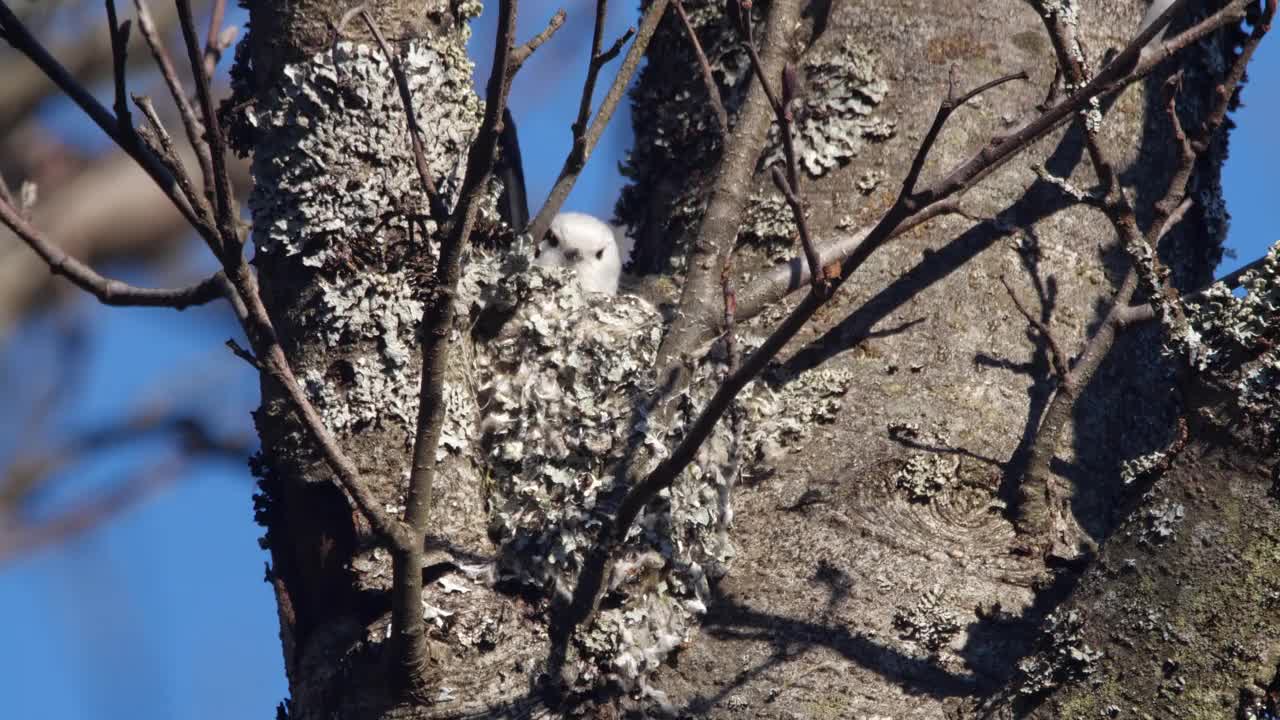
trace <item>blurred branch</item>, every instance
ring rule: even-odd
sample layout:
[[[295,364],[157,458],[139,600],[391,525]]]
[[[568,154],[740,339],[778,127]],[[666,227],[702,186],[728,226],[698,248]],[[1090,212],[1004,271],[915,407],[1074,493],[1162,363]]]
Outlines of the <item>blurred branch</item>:
[[[248,435],[220,436],[211,431],[200,417],[152,411],[136,415],[125,420],[80,434],[56,450],[32,457],[18,458],[4,476],[0,489],[0,537],[0,564],[48,545],[63,542],[94,527],[133,506],[173,480],[186,462],[196,457],[221,458],[237,462],[242,461],[252,449],[253,441]],[[23,506],[48,487],[56,473],[83,461],[94,453],[129,445],[149,437],[172,435],[179,441],[178,456],[166,464],[149,468],[115,484],[112,489],[60,512],[50,519],[31,524],[22,522]]]
[[[4,67],[4,80],[0,85],[0,137],[5,137],[35,111],[44,101],[57,92],[57,86],[37,67],[16,61],[7,51],[0,56],[0,67]],[[94,24],[81,30],[77,36],[61,44],[52,51],[52,55],[59,58],[70,75],[83,85],[91,86],[108,77],[112,71],[112,50],[110,34],[105,32],[100,25]],[[161,36],[171,32],[176,25],[177,16],[172,4],[167,4],[155,18],[156,30]],[[136,56],[128,64],[135,68],[141,60]],[[25,13],[18,11],[17,16],[25,18]]]
[[[41,185],[41,198],[34,209],[30,223],[64,252],[91,266],[126,259],[152,259],[171,255],[190,232],[190,226],[157,189],[133,160],[121,152],[108,153],[72,179]],[[0,224],[0,344],[21,315],[60,296],[49,291],[52,280],[41,257],[31,252],[17,236]],[[241,191],[246,191],[250,183],[247,161],[232,163],[234,185]],[[185,148],[177,149],[186,168],[195,165],[195,155]]]
[[[616,108],[639,65],[670,0],[653,0],[643,17],[637,32],[630,28],[609,49],[602,52],[603,31],[608,0],[598,0],[591,54],[577,118],[572,126],[573,144],[552,189],[527,230],[536,241],[544,235],[570,193],[595,146],[601,138]],[[622,46],[634,32],[635,38],[594,118],[587,124],[596,81],[600,69],[620,52]]]
[[[194,305],[204,304],[222,296],[220,283],[215,276],[187,287],[168,289],[141,288],[100,275],[86,265],[71,257],[48,241],[46,237],[27,222],[16,207],[0,199],[0,220],[21,238],[48,266],[52,273],[65,277],[78,287],[93,295],[101,302],[108,305],[168,307],[181,310]]]
[[[171,460],[116,483],[114,487],[98,496],[84,501],[48,520],[29,526],[11,522],[0,530],[0,565],[28,555],[44,547],[65,542],[101,524],[107,520],[133,507],[156,491],[174,481],[183,465],[181,460]]]

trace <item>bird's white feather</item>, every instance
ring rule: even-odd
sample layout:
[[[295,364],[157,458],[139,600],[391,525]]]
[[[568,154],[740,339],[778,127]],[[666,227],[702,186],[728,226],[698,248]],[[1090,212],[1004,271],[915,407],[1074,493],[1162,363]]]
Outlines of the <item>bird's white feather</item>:
[[[619,279],[621,272],[621,257],[614,231],[609,225],[590,215],[574,212],[559,213],[553,220],[547,235],[539,242],[535,262],[539,265],[572,268],[576,273],[580,287],[585,291],[613,295],[617,293]]]

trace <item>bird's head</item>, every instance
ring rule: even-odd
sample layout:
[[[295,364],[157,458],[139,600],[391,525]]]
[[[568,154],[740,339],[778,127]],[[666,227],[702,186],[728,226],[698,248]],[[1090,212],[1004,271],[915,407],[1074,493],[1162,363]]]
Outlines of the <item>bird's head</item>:
[[[577,275],[580,287],[587,292],[616,294],[621,267],[620,255],[613,231],[607,224],[592,216],[581,213],[569,212],[559,214],[554,218],[546,235],[539,244],[535,254],[535,261],[537,265],[573,268]]]

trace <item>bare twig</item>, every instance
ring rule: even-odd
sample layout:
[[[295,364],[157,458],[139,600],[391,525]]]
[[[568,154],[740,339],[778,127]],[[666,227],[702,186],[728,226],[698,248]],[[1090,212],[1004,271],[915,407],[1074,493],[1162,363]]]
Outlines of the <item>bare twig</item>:
[[[196,305],[205,304],[223,295],[217,275],[187,287],[168,289],[141,288],[100,275],[86,265],[64,253],[50,242],[22,216],[16,207],[6,200],[0,200],[0,222],[7,226],[47,263],[51,272],[64,277],[105,304],[116,306],[135,306],[168,307],[180,310]]]
[[[1184,303],[1192,303],[1203,299],[1208,290],[1219,283],[1230,289],[1235,289],[1241,286],[1245,275],[1261,267],[1267,260],[1267,256],[1263,255],[1226,275],[1203,286],[1196,291],[1184,294],[1182,298]],[[1151,321],[1157,319],[1159,310],[1156,304],[1149,303],[1137,305],[1132,305],[1122,310],[1120,318],[1123,326],[1127,327]]]
[[[212,164],[215,226],[221,239],[221,257],[225,264],[242,256],[241,236],[237,226],[237,212],[226,162],[227,149],[212,96],[209,74],[205,70],[202,52],[196,33],[190,0],[176,0],[179,18],[179,23],[187,50],[188,60],[195,82],[198,101],[205,130],[205,140],[208,144]]]
[[[426,194],[431,215],[437,222],[443,222],[448,215],[448,210],[437,189],[426,159],[425,144],[421,128],[417,119],[409,86],[398,55],[391,51],[382,34],[365,4],[347,13],[358,12],[383,53],[392,71],[402,104],[411,141],[416,168],[423,190]]]
[[[559,9],[550,19],[546,27],[527,42],[513,49],[508,71],[512,75],[520,69],[524,63],[539,47],[550,39],[564,24],[566,17],[564,9]],[[615,46],[620,48],[620,44]]]
[[[749,287],[744,289],[739,298],[738,309],[738,321],[743,322],[753,318],[785,297],[810,285],[812,275],[807,257],[800,255],[792,258],[754,279]],[[859,246],[871,230],[869,226],[832,240],[815,248],[819,256],[819,267],[825,267],[839,263]],[[967,216],[953,199],[934,203],[909,216],[890,235],[891,240],[941,215],[956,214]]]
[[[594,118],[587,124],[596,78],[601,67],[619,53],[622,45],[632,34],[631,29],[606,52],[600,53],[600,42],[603,31],[603,11],[607,5],[607,0],[597,0],[597,30],[593,40],[593,50],[578,116],[573,127],[573,144],[550,193],[526,231],[533,237],[540,238],[547,232],[552,220],[562,206],[625,93],[627,85],[638,68],[647,47],[670,0],[654,0],[649,6],[635,34],[635,38]]]
[[[203,215],[211,222],[213,190],[213,168],[208,144],[202,139],[203,127],[197,117],[171,59],[162,42],[145,0],[134,0],[140,31],[161,73],[179,112],[188,140],[194,151],[201,170],[202,184],[206,199]]]
[[[211,222],[211,212],[206,198],[195,191],[190,177],[184,168],[176,147],[149,98],[134,95],[133,99],[143,113],[151,129],[151,133],[147,133],[145,128],[138,131],[144,142],[150,142],[153,134],[159,146],[150,146],[151,151],[164,162],[177,183],[184,196],[203,220]]]
[[[722,98],[707,57],[680,0],[673,0],[673,5],[686,31],[699,66],[708,95],[708,99],[716,116],[721,138],[727,138],[729,134],[729,118],[723,104]]]
[[[221,29],[225,10],[225,0],[214,0],[209,25],[207,31],[203,59],[204,72],[207,77],[212,77],[213,73],[225,47]]]
[[[830,286],[822,270],[819,257],[810,235],[805,210],[802,202],[789,183],[782,170],[774,166],[771,174],[774,185],[783,195],[792,212],[797,227],[802,250],[810,272],[810,282],[815,292],[825,293]],[[790,127],[782,130],[789,133]]]
[[[114,108],[120,129],[126,132],[133,130],[128,105],[128,96],[126,85],[127,45],[131,26],[131,22],[127,20],[123,23],[118,22],[114,0],[105,0],[112,50],[112,55],[114,90]]]
[[[1005,75],[978,86],[959,96],[955,94],[955,70],[953,65],[949,76],[947,97],[943,100],[925,137],[918,148],[902,184],[899,201],[909,201],[910,197],[914,194],[926,160],[945,123],[956,110],[975,97],[986,91],[1015,80],[1027,80],[1029,77],[1025,70]]]
[[[132,142],[128,134],[121,129],[114,115],[98,102],[28,31],[4,1],[0,1],[0,30],[11,45],[34,63],[106,134],[138,163],[170,200],[188,222],[210,241],[214,240],[210,229],[205,226],[175,186],[173,178],[165,166],[140,143]]]
[[[445,413],[444,382],[451,345],[451,334],[455,312],[454,301],[461,273],[460,258],[469,241],[496,158],[503,117],[510,88],[516,17],[516,0],[501,0],[493,63],[486,89],[485,115],[479,132],[469,150],[459,203],[447,225],[429,297],[421,320],[422,369],[414,444],[404,518],[411,541],[393,552],[392,625],[395,633],[398,681],[412,696],[424,697],[428,687],[427,669],[432,656],[421,609],[423,545],[429,521],[437,451]]]

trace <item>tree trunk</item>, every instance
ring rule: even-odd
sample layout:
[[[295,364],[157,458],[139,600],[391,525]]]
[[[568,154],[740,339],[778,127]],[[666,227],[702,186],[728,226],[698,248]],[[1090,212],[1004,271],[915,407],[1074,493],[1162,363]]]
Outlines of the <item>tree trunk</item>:
[[[1086,653],[1107,691],[1054,696],[1055,707],[1185,714],[1234,695],[1270,658],[1262,637],[1280,637],[1269,578],[1280,576],[1275,499],[1267,499],[1266,457],[1232,454],[1228,439],[1196,436],[1170,476],[1140,498],[1122,479],[1122,462],[1169,446],[1184,408],[1155,326],[1127,333],[1082,394],[1050,466],[1052,498],[1105,549],[1085,578],[1028,553],[1007,516],[1052,388],[1048,355],[998,281],[1003,275],[1074,353],[1123,277],[1125,260],[1099,250],[1115,238],[1106,220],[1027,168],[1034,162],[1083,189],[1096,182],[1076,126],[1044,139],[963,196],[967,218],[944,217],[900,237],[874,255],[743,401],[741,442],[751,462],[728,504],[733,436],[723,430],[692,473],[644,515],[598,617],[574,635],[570,656],[558,662],[548,630],[552,609],[572,591],[583,552],[619,492],[613,468],[640,447],[671,442],[692,410],[642,430],[659,314],[635,297],[602,304],[500,255],[474,254],[466,264],[429,549],[424,607],[433,624],[433,704],[398,702],[387,683],[390,560],[295,428],[277,388],[263,387],[260,508],[280,610],[292,718],[522,716],[565,712],[556,702],[639,703],[706,717],[940,717],[1029,685],[1017,662],[1033,651],[1046,616],[1050,635],[1066,623],[1102,658]],[[236,142],[254,158],[254,235],[263,293],[290,359],[331,428],[389,508],[402,508],[421,366],[414,335],[433,258],[435,225],[409,220],[425,208],[390,68],[358,19],[333,32],[346,7],[337,3],[255,3],[235,72]],[[955,113],[924,170],[938,176],[1032,114],[1054,79],[1054,55],[1036,11],[1019,0],[847,2],[811,3],[786,47],[805,85],[796,126],[814,237],[834,240],[874,221],[892,201],[954,68],[961,90],[1025,67],[1032,81],[1002,86]],[[639,272],[682,267],[718,171],[721,146],[683,26],[669,14],[654,40],[635,97],[636,146],[619,214],[639,238]],[[374,20],[404,57],[438,187],[451,195],[480,116],[464,48],[467,3],[379,4]],[[1101,139],[1145,219],[1175,163],[1155,79],[1109,104]],[[1179,287],[1195,288],[1210,277],[1226,230],[1217,176],[1226,143],[1217,142],[1197,167],[1197,204],[1162,251]],[[750,293],[752,264],[795,254],[789,210],[760,170],[739,231],[738,288]],[[739,110],[750,71],[717,2],[685,2],[732,112]],[[1134,35],[1144,3],[1080,2],[1078,28],[1093,63]],[[1202,113],[1232,41],[1218,38],[1183,56],[1186,123]],[[1182,518],[1172,537],[1140,546],[1154,516]],[[739,331],[748,347],[780,317],[770,310]],[[1157,710],[1176,682],[1189,692],[1174,711]],[[551,700],[544,675],[561,675],[572,693]],[[695,407],[716,368],[695,366]],[[1017,695],[1022,713],[1054,688]],[[527,386],[566,397],[522,397]],[[1207,652],[1250,658],[1214,663]],[[1185,602],[1166,595],[1180,581]],[[482,232],[503,232],[490,216]]]

